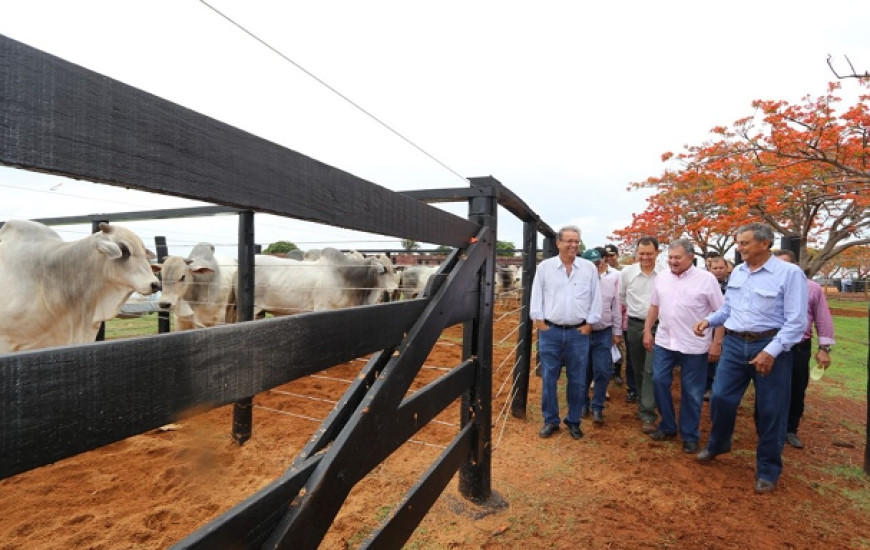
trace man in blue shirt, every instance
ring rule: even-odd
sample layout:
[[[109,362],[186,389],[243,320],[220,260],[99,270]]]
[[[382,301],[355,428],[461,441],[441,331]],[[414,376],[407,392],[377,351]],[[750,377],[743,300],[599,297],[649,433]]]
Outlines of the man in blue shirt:
[[[745,262],[735,268],[729,279],[724,304],[720,309],[697,322],[694,328],[696,335],[703,336],[708,328],[724,325],[726,333],[710,400],[712,427],[707,447],[697,455],[697,461],[707,463],[720,454],[730,451],[738,407],[750,381],[754,382],[759,416],[757,427],[759,437],[756,454],[756,493],[767,493],[773,491],[781,474],[791,382],[791,348],[802,340],[807,324],[807,288],[804,275],[798,266],[775,258],[770,251],[774,236],[771,227],[762,223],[752,223],[739,228],[736,236],[737,248]]]
[[[589,365],[589,335],[593,324],[601,320],[602,303],[597,269],[593,263],[577,256],[580,243],[580,230],[575,226],[566,226],[559,231],[556,243],[560,255],[542,261],[537,268],[532,287],[529,313],[538,331],[538,349],[541,362],[543,427],[538,435],[544,438],[549,437],[559,429],[560,421],[557,387],[562,365],[565,365],[567,381],[566,392],[568,411],[564,421],[573,439],[580,439],[583,435],[580,427],[581,411],[586,402],[584,387]]]

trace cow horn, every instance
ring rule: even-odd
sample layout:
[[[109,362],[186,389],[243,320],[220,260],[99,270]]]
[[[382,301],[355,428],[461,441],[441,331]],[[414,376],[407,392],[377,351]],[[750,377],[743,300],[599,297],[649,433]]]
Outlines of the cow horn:
[[[109,234],[113,231],[113,227],[107,222],[100,222],[99,225],[99,229],[104,233]]]

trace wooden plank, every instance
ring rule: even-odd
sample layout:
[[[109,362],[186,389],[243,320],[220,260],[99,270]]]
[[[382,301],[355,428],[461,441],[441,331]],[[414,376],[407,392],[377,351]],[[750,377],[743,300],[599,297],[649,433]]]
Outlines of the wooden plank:
[[[0,164],[4,164],[162,194],[209,201],[216,204],[274,214],[368,232],[458,247],[465,246],[478,230],[473,223],[367,181],[266,140],[0,35]]]
[[[555,231],[546,223],[518,196],[512,191],[495,178],[491,176],[481,177],[469,178],[472,188],[477,188],[492,189],[497,198],[498,204],[505,209],[524,222],[535,222],[538,230],[545,237],[555,237]]]
[[[409,491],[405,498],[385,521],[382,527],[371,534],[363,542],[360,548],[375,549],[401,549],[447,485],[461,464],[467,457],[471,450],[472,438],[472,424],[466,424],[439,457]]]
[[[373,469],[440,413],[465,393],[472,384],[479,365],[475,360],[467,360],[455,369],[429,384],[413,395],[405,399],[389,419],[389,429],[382,429],[377,439],[378,447],[376,452],[360,457],[359,468],[367,473]]]
[[[374,355],[351,384],[338,401],[342,405],[334,407],[294,460],[294,464],[303,462],[318,453],[331,444],[347,423],[358,406],[395,351],[395,347],[391,347]]]
[[[267,537],[310,476],[324,454],[311,454],[307,457],[303,451],[284,476],[178,543],[174,548],[193,549],[221,547],[246,548],[259,547]],[[397,412],[395,425],[390,425],[389,445],[380,445],[369,458],[369,465],[381,462],[461,395],[473,380],[475,365],[473,361],[467,361],[449,373],[428,385],[419,392],[404,401]],[[258,543],[254,547],[252,541]]]
[[[177,219],[182,218],[237,214],[245,210],[221,206],[204,206],[195,207],[138,211],[117,212],[109,213],[98,213],[76,216],[44,218],[33,220],[48,225],[65,225],[81,223],[90,223],[95,220],[108,220],[112,222],[118,222],[148,220]]]
[[[319,455],[309,459],[296,468],[285,473],[281,478],[261,489],[218,518],[179,541],[172,548],[178,550],[211,550],[215,548],[260,549],[274,526],[282,516],[288,504],[299,492],[323,455]]]
[[[441,188],[417,190],[408,190],[400,192],[404,195],[426,203],[464,202],[471,198],[479,196],[482,191],[469,187],[457,188],[441,189]]]
[[[392,425],[395,412],[431,348],[445,326],[444,315],[459,304],[465,297],[465,291],[473,286],[483,263],[494,253],[495,237],[485,226],[478,235],[474,244],[468,248],[467,254],[450,274],[447,283],[438,290],[400,347],[398,354],[394,355],[361,404],[359,409],[364,413],[355,415],[329,449],[306,485],[306,492],[295,501],[266,544],[278,548],[277,541],[292,540],[297,547],[317,547],[351,489],[365,474],[368,455],[378,453],[378,445],[384,436],[385,427]]]
[[[126,340],[117,340],[71,347],[0,355],[0,479],[179,420],[184,411],[218,407],[312,373],[397,344],[427,306],[426,299],[307,314]]]

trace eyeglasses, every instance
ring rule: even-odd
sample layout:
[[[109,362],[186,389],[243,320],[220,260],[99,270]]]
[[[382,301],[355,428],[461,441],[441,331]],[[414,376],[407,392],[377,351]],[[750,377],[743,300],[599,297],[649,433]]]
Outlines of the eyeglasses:
[[[579,244],[580,242],[579,240],[575,240],[570,239],[566,240],[561,240],[559,241],[568,244]]]

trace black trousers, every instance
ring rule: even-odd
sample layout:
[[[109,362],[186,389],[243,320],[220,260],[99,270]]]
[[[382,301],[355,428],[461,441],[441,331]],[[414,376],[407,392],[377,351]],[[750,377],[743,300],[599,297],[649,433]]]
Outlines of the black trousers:
[[[797,433],[799,424],[804,411],[804,404],[806,391],[809,380],[809,366],[811,358],[812,344],[812,340],[809,338],[792,347],[793,364],[792,368],[790,404],[787,423],[787,433]]]

